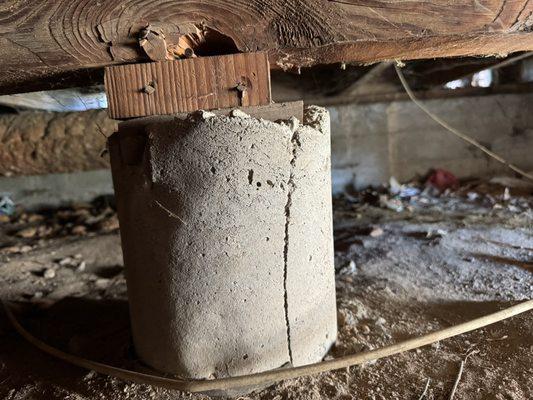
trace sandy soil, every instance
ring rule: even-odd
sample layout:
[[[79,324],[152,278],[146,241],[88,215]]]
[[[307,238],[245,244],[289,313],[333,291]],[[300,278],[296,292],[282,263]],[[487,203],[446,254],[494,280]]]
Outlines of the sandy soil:
[[[329,357],[372,349],[486,314],[531,297],[533,290],[533,197],[530,190],[504,197],[503,187],[483,184],[472,184],[456,192],[436,197],[428,194],[400,200],[375,192],[354,193],[335,200],[335,233],[339,338]],[[2,220],[0,236],[0,297],[17,302],[25,326],[37,336],[69,352],[115,365],[143,370],[130,345],[126,290],[115,214],[105,201],[92,205],[25,215]],[[533,313],[521,315],[486,328],[413,351],[345,370],[283,382],[241,399],[418,399],[430,378],[426,399],[448,399],[461,362],[470,353],[454,399],[533,399]],[[0,317],[0,399],[201,399],[206,397],[124,382],[74,367],[41,353],[17,335],[1,312]]]

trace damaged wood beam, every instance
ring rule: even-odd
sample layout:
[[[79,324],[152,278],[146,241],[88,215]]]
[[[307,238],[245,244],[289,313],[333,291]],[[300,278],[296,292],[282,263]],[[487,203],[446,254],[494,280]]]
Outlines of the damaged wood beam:
[[[8,0],[0,4],[0,67],[3,73],[0,77],[0,94],[4,94],[86,83],[88,79],[98,80],[98,72],[103,66],[160,59],[168,59],[195,54],[201,56],[267,50],[272,68],[293,69],[320,64],[341,62],[372,63],[385,60],[490,55],[504,55],[512,52],[533,50],[533,35],[530,31],[533,21],[533,3],[526,0],[507,1],[503,0],[459,0],[392,2],[349,0],[330,1],[320,0],[300,0],[289,2],[279,0],[240,2],[234,0],[225,2],[215,1],[168,2],[161,0],[103,0],[99,2],[85,2],[81,0],[29,0],[24,2]]]

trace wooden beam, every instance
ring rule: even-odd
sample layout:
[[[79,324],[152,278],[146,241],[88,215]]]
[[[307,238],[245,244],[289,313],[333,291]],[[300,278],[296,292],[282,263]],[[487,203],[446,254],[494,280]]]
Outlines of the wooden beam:
[[[344,62],[371,63],[384,60],[486,55],[533,50],[533,33],[529,32],[533,21],[533,2],[526,0],[414,0],[405,2],[376,0],[292,0],[254,0],[247,2],[212,0],[173,1],[159,0],[102,0],[98,1],[72,0],[4,0],[0,7],[0,94],[69,85],[98,79],[98,72],[103,66],[148,60],[152,52],[138,42],[142,33],[158,37],[158,55],[168,57],[179,55],[188,46],[201,55],[268,50],[272,67],[288,69],[325,63]],[[164,38],[168,53],[162,55],[160,46]]]

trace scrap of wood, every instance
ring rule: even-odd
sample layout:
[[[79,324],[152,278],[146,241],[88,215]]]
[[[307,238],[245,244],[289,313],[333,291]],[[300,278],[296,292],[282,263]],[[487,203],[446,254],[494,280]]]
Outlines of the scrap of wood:
[[[108,113],[111,118],[120,119],[153,115],[159,115],[223,108],[264,105],[270,104],[271,100],[269,65],[266,53],[260,52],[208,57],[202,57],[173,61],[115,66],[106,68],[105,79],[106,92],[108,99]]]

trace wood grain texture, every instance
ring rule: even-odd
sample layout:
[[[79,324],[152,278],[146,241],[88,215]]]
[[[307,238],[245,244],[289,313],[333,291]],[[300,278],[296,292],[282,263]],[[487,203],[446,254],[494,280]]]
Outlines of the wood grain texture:
[[[149,24],[163,31],[168,46],[176,45],[180,37],[195,30],[217,32],[239,52],[269,51],[271,66],[281,68],[291,68],[344,61],[366,63],[394,59],[416,59],[455,56],[505,54],[516,51],[533,50],[533,0],[421,0],[399,1],[377,0],[203,0],[180,1],[162,0],[101,0],[97,2],[88,0],[4,0],[0,7],[0,93],[11,93],[70,84],[75,81],[87,80],[87,70],[109,65],[146,60],[146,53],[138,46],[137,34]],[[229,52],[212,44],[219,54]]]
[[[211,109],[247,106],[268,105],[271,100],[269,65],[266,52],[258,52],[221,56],[203,57],[172,61],[114,66],[106,68],[105,79],[106,92],[108,99],[108,113],[111,118],[120,119],[153,115],[160,115]]]

